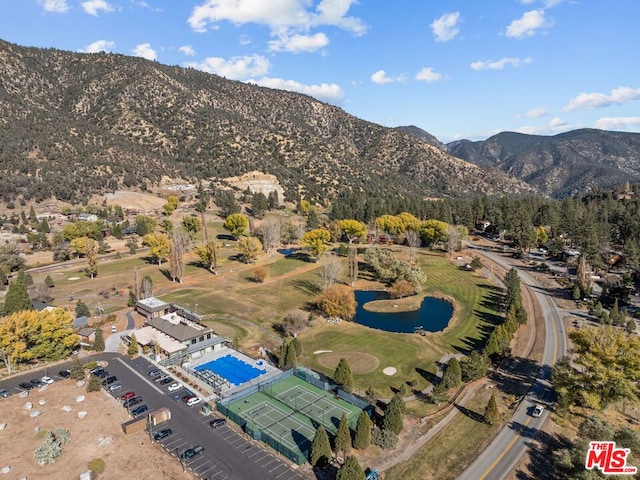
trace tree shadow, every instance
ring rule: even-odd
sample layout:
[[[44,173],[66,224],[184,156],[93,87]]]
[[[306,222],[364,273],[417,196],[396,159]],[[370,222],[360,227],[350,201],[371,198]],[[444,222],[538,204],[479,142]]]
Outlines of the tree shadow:
[[[295,279],[290,282],[294,287],[303,292],[312,295],[317,295],[322,292],[320,285],[310,280],[305,280]]]
[[[529,461],[525,467],[527,470],[519,469],[515,472],[517,480],[551,480],[559,478],[554,472],[553,459],[553,452],[563,448],[570,448],[571,443],[566,437],[559,435],[553,435],[543,431],[539,431],[536,437],[536,441],[526,442],[529,449]]]
[[[475,421],[480,423],[484,423],[484,415],[481,414],[476,412],[456,403],[454,403],[455,408],[463,414],[469,418]]]
[[[173,281],[173,277],[171,275],[171,271],[170,273],[169,269],[161,268],[159,270],[161,274],[165,276],[168,280]]]
[[[436,375],[433,373],[423,369],[424,368],[416,367],[415,370],[418,374],[428,382],[435,386],[436,385],[440,382],[440,378]]]
[[[533,360],[521,357],[509,356],[505,356],[499,367],[491,373],[491,378],[495,383],[497,389],[506,394],[513,395],[517,397],[525,395],[536,380],[541,367],[539,363]]]

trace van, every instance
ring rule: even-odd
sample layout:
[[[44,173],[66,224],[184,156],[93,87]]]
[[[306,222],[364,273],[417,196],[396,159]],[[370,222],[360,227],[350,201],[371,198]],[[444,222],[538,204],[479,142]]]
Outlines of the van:
[[[201,401],[202,400],[198,397],[193,397],[187,401],[187,406],[191,407],[196,405],[200,403]]]
[[[102,382],[103,386],[106,386],[111,384],[117,381],[117,377],[115,376],[111,376],[107,378]]]

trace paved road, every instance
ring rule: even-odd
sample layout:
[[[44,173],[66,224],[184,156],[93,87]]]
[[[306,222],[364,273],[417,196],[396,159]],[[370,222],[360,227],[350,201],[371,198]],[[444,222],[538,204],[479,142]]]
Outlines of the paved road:
[[[107,362],[106,369],[110,375],[115,375],[123,387],[114,392],[114,408],[122,408],[118,397],[128,391],[134,391],[136,395],[142,396],[150,411],[167,406],[171,411],[171,419],[155,427],[151,433],[170,427],[174,433],[160,442],[168,453],[176,457],[175,461],[179,463],[178,456],[187,449],[196,445],[204,446],[204,453],[185,463],[184,467],[198,475],[201,479],[218,480],[246,480],[250,479],[279,480],[302,480],[306,478],[302,472],[294,470],[288,463],[260,444],[249,440],[243,435],[226,425],[214,429],[209,426],[209,421],[215,417],[199,415],[199,406],[189,407],[180,399],[189,391],[184,388],[175,392],[168,392],[166,387],[155,383],[147,374],[154,366],[144,358],[131,359],[108,352],[88,357],[87,361],[100,360]],[[0,384],[0,388],[5,388],[15,394],[21,391],[17,383],[45,375],[45,368],[8,379]],[[48,374],[57,381],[72,382],[55,375],[58,371],[70,367],[70,361],[49,369]]]
[[[457,479],[462,480],[502,480],[511,472],[527,449],[529,444],[547,420],[549,413],[546,409],[540,418],[534,418],[530,414],[535,402],[552,403],[554,395],[551,383],[551,367],[567,353],[566,336],[559,312],[551,296],[543,290],[537,281],[526,272],[519,270],[521,283],[530,287],[537,299],[543,311],[546,335],[542,364],[535,382],[525,399],[516,410],[510,421],[483,452]],[[508,269],[512,267],[503,257],[482,249],[484,254],[492,260]]]

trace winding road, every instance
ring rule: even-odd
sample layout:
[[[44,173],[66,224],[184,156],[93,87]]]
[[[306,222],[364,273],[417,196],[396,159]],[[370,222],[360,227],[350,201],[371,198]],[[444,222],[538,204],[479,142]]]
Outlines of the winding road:
[[[509,423],[503,428],[489,445],[471,465],[459,476],[457,480],[502,480],[512,471],[534,438],[547,420],[549,413],[546,409],[538,419],[530,415],[535,402],[550,404],[554,397],[553,388],[550,382],[552,366],[567,353],[567,339],[560,313],[552,298],[531,275],[519,269],[520,281],[530,288],[540,305],[544,316],[546,337],[542,363],[535,382],[526,396],[514,413]],[[490,259],[508,269],[513,266],[502,257],[483,248],[470,245],[470,247],[479,250]]]

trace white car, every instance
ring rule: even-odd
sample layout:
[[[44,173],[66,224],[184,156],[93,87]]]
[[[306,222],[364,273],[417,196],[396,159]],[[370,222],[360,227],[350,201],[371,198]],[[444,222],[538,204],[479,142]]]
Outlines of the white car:
[[[201,403],[201,399],[198,397],[193,397],[187,401],[187,406],[191,407]]]
[[[537,404],[534,408],[532,412],[532,416],[535,417],[541,417],[545,407],[543,405]]]
[[[54,380],[48,376],[45,376],[41,378],[41,381],[46,384],[53,384],[54,382]]]
[[[168,391],[174,391],[178,390],[182,388],[182,384],[177,382],[174,382],[168,386]]]

